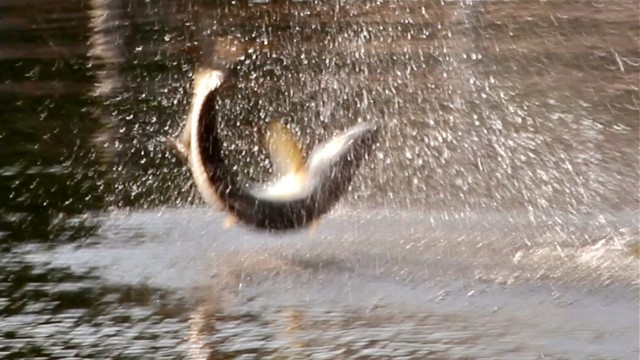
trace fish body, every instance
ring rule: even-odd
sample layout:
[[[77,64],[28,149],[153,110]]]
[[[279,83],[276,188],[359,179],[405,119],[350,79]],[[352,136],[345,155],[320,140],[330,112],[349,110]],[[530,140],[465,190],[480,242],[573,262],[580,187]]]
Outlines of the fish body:
[[[246,186],[232,176],[230,169],[222,155],[222,145],[218,130],[218,117],[216,106],[217,91],[225,80],[226,75],[224,71],[203,67],[194,74],[194,92],[186,124],[180,139],[173,140],[172,145],[187,161],[197,187],[204,200],[217,208],[228,212],[233,219],[230,224],[236,220],[260,229],[273,230],[291,230],[314,224],[323,215],[345,194],[358,168],[372,149],[378,135],[378,129],[375,125],[362,123],[350,128],[316,147],[306,161],[292,134],[281,123],[272,123],[269,130],[268,147],[277,177],[269,182]]]

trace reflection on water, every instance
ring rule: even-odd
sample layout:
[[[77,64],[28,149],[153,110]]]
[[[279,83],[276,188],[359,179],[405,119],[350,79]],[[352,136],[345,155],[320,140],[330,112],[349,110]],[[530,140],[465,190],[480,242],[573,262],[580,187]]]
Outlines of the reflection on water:
[[[420,223],[425,214],[388,211],[332,215],[313,237],[305,233],[257,236],[241,228],[225,231],[210,223],[223,218],[203,210],[165,210],[161,212],[114,213],[103,219],[101,229],[81,247],[72,243],[52,250],[35,246],[18,247],[9,258],[33,266],[15,273],[22,274],[4,301],[10,305],[8,321],[12,328],[35,323],[36,333],[27,332],[18,344],[41,344],[40,336],[48,338],[43,354],[51,353],[62,347],[91,358],[119,354],[131,359],[143,353],[169,358],[182,353],[194,359],[227,358],[252,354],[260,358],[360,358],[396,358],[403,355],[421,358],[537,358],[542,354],[550,358],[601,356],[632,359],[638,326],[634,313],[638,297],[628,288],[635,278],[636,260],[614,263],[596,247],[565,248],[566,262],[548,261],[554,255],[543,247],[529,248],[518,245],[518,232],[531,234],[535,231],[525,217],[487,227],[492,214],[471,219],[441,219],[430,215],[431,223]],[[601,279],[612,270],[621,275]],[[51,326],[62,331],[50,334]],[[598,266],[608,271],[593,271]]]
[[[636,1],[520,1],[236,2],[91,0],[87,2],[3,1],[0,14],[0,137],[0,358],[59,357],[100,358],[372,358],[539,358],[638,358],[638,223],[640,28]],[[227,56],[224,38],[251,48],[249,55],[237,67],[238,81],[227,88],[221,103],[226,150],[244,176],[258,180],[270,171],[259,136],[268,120],[282,119],[310,148],[336,130],[363,120],[382,123],[386,134],[376,157],[356,180],[349,199],[314,234],[300,233],[274,237],[238,228],[222,232],[219,216],[206,210],[158,210],[163,207],[199,203],[186,170],[166,149],[163,138],[176,132],[185,116],[193,65],[212,48],[216,39],[222,57]]]

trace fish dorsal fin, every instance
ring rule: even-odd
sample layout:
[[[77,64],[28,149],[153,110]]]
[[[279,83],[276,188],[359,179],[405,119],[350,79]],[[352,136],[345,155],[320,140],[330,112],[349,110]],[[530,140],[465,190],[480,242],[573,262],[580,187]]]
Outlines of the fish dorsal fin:
[[[303,172],[305,167],[303,152],[294,135],[288,128],[278,121],[272,121],[269,125],[266,140],[268,151],[276,174],[282,176],[288,174]]]

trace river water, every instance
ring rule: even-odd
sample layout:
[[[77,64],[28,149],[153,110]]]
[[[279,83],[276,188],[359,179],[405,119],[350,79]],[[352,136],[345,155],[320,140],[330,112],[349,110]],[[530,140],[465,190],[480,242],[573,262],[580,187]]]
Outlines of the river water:
[[[640,30],[637,1],[296,1],[235,2],[90,0],[86,1],[6,1],[0,3],[0,220],[0,358],[239,359],[478,359],[637,359],[639,354],[639,285]],[[203,205],[184,166],[166,148],[164,138],[179,131],[188,107],[192,69],[215,48],[219,58],[231,57],[237,47],[250,50],[237,65],[238,79],[224,90],[221,104],[226,152],[241,177],[260,181],[271,172],[261,141],[266,123],[276,118],[291,127],[307,150],[337,131],[362,120],[380,123],[384,133],[373,157],[365,164],[347,196],[315,231],[269,234],[239,226],[223,229],[223,215]]]

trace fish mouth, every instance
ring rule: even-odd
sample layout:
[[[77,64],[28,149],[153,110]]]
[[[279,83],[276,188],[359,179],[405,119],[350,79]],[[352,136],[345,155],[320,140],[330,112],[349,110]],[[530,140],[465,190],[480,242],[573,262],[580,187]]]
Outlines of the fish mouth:
[[[223,156],[222,143],[218,127],[219,118],[216,104],[220,87],[226,79],[225,71],[206,68],[197,71],[194,77],[194,91],[191,107],[181,139],[173,140],[172,145],[187,161],[200,194],[206,202],[228,212],[234,218],[247,225],[264,230],[291,230],[305,227],[316,221],[336,204],[348,190],[355,174],[372,150],[379,134],[379,128],[374,124],[360,123],[318,145],[311,153],[306,163],[293,166],[289,171],[273,181],[265,184],[253,184],[248,187],[233,174],[229,165]],[[294,152],[280,154],[275,160],[285,164],[290,158],[303,159]]]

